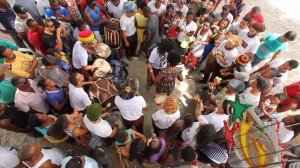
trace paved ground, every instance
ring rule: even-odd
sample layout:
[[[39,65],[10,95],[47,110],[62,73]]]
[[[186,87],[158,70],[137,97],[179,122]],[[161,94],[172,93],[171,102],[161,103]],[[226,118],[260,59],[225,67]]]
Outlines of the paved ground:
[[[267,28],[266,33],[273,32],[284,33],[290,30],[296,31],[298,35],[297,39],[289,45],[287,52],[283,53],[281,56],[282,59],[296,59],[300,60],[300,39],[300,21],[296,21],[298,20],[291,17],[296,17],[295,14],[290,14],[288,15],[276,7],[270,4],[271,0],[267,1],[247,0],[246,11],[250,10],[254,6],[260,6],[262,10],[265,17]],[[151,128],[151,115],[154,111],[154,107],[153,98],[155,94],[155,88],[153,87],[151,92],[146,91],[146,69],[145,65],[146,59],[141,57],[138,61],[133,61],[129,62],[130,66],[129,68],[130,76],[138,78],[140,82],[140,92],[145,98],[147,102],[149,109],[145,114],[145,131],[147,136],[150,132]],[[181,102],[181,109],[182,113],[190,112],[194,112],[194,105],[191,99],[194,94],[199,91],[199,85],[195,82],[200,78],[197,72],[187,75],[187,71],[188,70],[184,69],[184,73],[185,77],[184,81],[176,84],[176,88],[173,95],[179,98]],[[26,144],[31,143],[39,143],[46,146],[56,146],[65,150],[67,149],[71,149],[72,145],[65,143],[57,145],[51,144],[40,138],[38,139],[30,137],[24,134],[11,132],[0,129],[0,134],[3,146],[15,146],[19,147]],[[285,85],[300,80],[299,72],[299,68],[290,73],[289,78],[284,84]],[[7,37],[6,35],[0,34],[0,39],[5,39],[11,42],[11,38]],[[77,152],[84,151],[80,149],[76,149]],[[282,88],[276,88],[277,91]],[[294,4],[288,4],[292,6],[296,4]],[[282,9],[286,10],[286,7]]]

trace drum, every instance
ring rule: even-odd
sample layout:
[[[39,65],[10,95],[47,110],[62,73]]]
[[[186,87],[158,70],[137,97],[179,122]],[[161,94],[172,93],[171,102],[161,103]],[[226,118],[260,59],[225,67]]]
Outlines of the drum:
[[[100,58],[106,59],[111,55],[111,51],[109,47],[109,46],[104,43],[98,43],[95,47],[95,51],[97,55],[96,56]]]
[[[108,77],[112,72],[112,69],[110,65],[106,60],[99,58],[95,60],[93,64],[94,65],[99,68],[94,71],[93,76],[94,77],[98,80]]]
[[[104,26],[104,31],[105,43],[109,45],[113,48],[120,48],[122,40],[121,30],[120,28],[120,24],[119,20],[115,19],[112,19],[111,21]]]
[[[115,98],[117,94],[117,90],[113,82],[107,79],[103,79],[99,80],[90,86],[89,91],[90,96],[93,102],[101,104],[103,108],[105,108],[109,111],[113,111],[117,109],[117,108],[114,102]]]

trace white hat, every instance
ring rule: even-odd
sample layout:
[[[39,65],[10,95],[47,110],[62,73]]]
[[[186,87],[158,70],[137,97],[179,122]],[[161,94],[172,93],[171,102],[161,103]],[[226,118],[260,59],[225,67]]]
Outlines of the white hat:
[[[74,157],[69,156],[65,158],[61,161],[61,168],[65,168],[67,163]]]

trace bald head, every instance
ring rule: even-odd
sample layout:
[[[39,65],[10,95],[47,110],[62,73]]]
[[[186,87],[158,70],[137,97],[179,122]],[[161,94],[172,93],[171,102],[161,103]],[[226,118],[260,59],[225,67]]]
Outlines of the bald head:
[[[145,6],[143,9],[143,14],[147,19],[151,14],[151,10],[149,6]]]
[[[39,154],[41,151],[41,150],[40,146],[39,146],[35,144],[31,144],[24,146],[18,153],[18,157],[20,160],[21,161],[29,161],[33,160],[35,155]]]

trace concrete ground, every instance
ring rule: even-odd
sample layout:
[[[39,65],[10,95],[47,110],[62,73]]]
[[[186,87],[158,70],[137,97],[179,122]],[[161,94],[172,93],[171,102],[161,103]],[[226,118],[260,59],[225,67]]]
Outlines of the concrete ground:
[[[254,6],[260,6],[264,15],[267,28],[266,32],[259,36],[263,36],[264,34],[272,32],[283,33],[290,30],[296,31],[299,34],[295,41],[290,43],[288,50],[281,55],[280,58],[285,60],[292,59],[296,59],[300,61],[300,36],[300,21],[296,19],[299,12],[287,14],[279,8],[286,10],[286,6],[283,9],[282,5],[273,6],[273,5],[269,3],[274,1],[268,1],[246,0],[246,11],[248,11]],[[140,81],[140,93],[146,100],[149,110],[145,114],[145,133],[148,137],[152,128],[151,123],[151,115],[155,110],[155,105],[152,98],[155,96],[155,87],[152,87],[152,89],[149,93],[146,88],[146,59],[140,56],[139,60],[128,61],[129,65],[128,69],[131,77],[136,78]],[[201,78],[197,70],[190,74],[188,74],[188,70],[183,67],[184,78],[185,78],[183,82],[176,82],[176,88],[172,95],[178,97],[181,102],[181,110],[182,114],[194,111],[194,104],[192,100],[193,95],[200,92],[200,85],[196,82]],[[47,146],[58,147],[65,151],[69,149],[74,149],[77,154],[84,152],[85,150],[81,148],[74,148],[74,145],[68,143],[56,144],[51,144],[41,138],[33,138],[21,133],[16,133],[0,129],[0,136],[3,146],[13,146],[20,147],[29,143],[38,143]],[[286,85],[300,80],[299,72],[299,68],[289,73],[289,79],[282,85]],[[13,41],[8,36],[0,33],[0,39],[4,40]],[[283,86],[276,88],[274,92],[280,91]],[[287,5],[293,6],[296,1],[291,1],[291,3]],[[110,149],[108,153],[113,153]],[[115,158],[114,156],[109,158]]]

